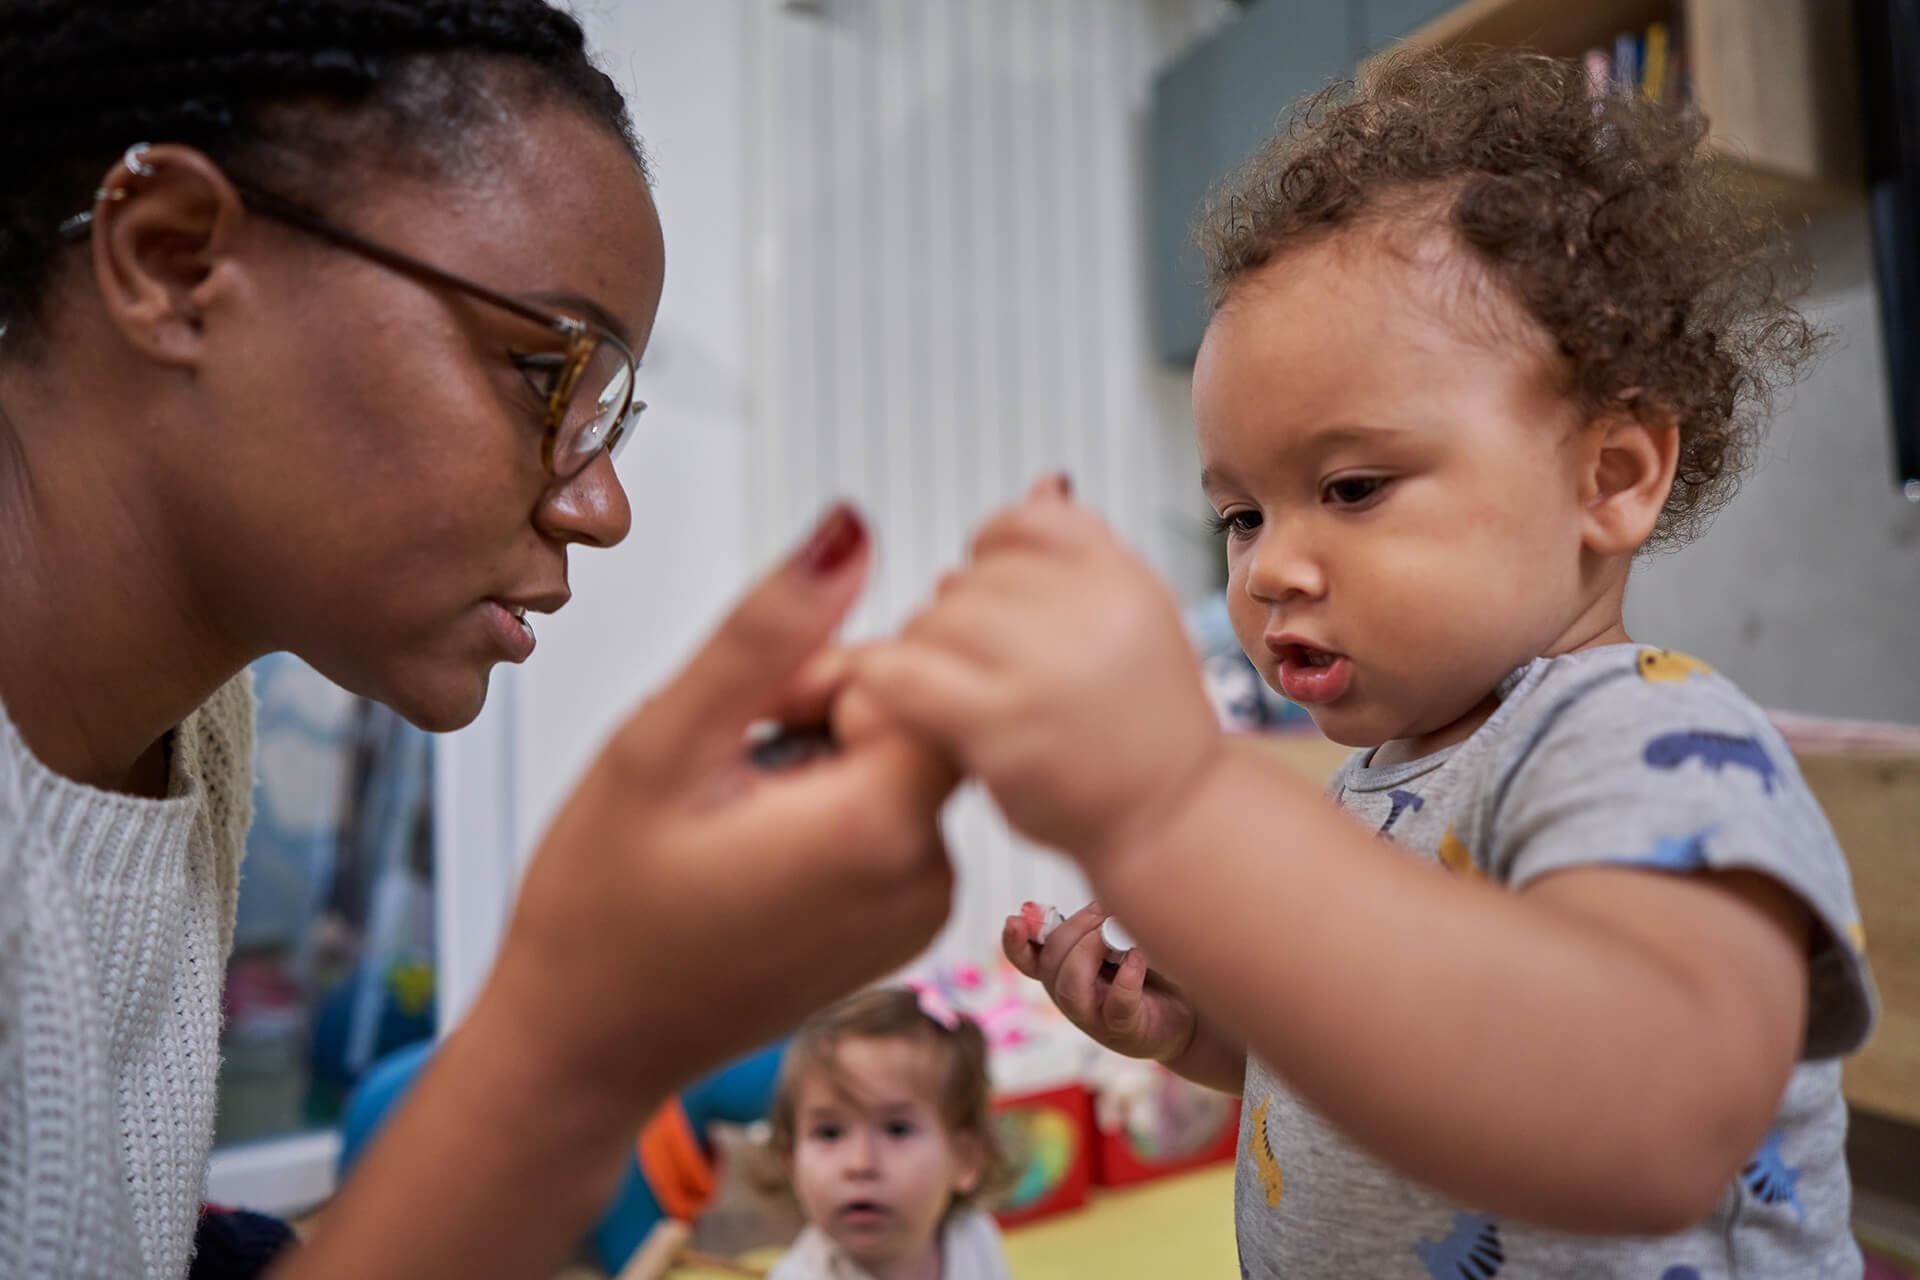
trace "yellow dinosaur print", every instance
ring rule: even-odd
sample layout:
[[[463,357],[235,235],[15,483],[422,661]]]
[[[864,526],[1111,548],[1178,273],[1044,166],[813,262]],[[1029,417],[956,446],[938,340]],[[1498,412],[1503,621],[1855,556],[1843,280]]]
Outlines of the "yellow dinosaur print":
[[[1681,682],[1696,672],[1711,673],[1713,669],[1707,664],[1688,655],[1674,651],[1648,648],[1640,651],[1637,660],[1637,669],[1642,678],[1649,682]]]
[[[1270,1093],[1252,1112],[1250,1145],[1269,1208],[1277,1207],[1283,1193],[1283,1181],[1280,1169],[1272,1153],[1268,1137],[1267,1112],[1272,1099]]]
[[[1864,927],[1861,921],[1856,919],[1845,926],[1845,936],[1848,943],[1857,954],[1864,954],[1866,950],[1866,939]]]
[[[1484,873],[1474,864],[1470,850],[1454,833],[1450,824],[1442,837],[1437,851],[1440,861],[1452,872],[1474,878],[1484,878]]]

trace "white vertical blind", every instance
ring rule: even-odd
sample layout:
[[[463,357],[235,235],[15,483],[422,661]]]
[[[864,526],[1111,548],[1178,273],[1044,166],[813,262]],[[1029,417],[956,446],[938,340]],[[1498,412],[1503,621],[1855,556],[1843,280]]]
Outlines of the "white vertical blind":
[[[755,540],[769,557],[835,497],[852,497],[872,519],[880,551],[879,571],[850,632],[870,635],[899,625],[963,551],[969,529],[1051,467],[1069,470],[1079,495],[1100,509],[1187,596],[1207,579],[1183,376],[1156,367],[1148,342],[1144,215],[1143,120],[1152,73],[1161,60],[1230,11],[1220,0],[770,0],[760,12],[756,307],[762,312],[755,429]],[[1087,898],[1084,882],[1066,861],[1021,846],[977,793],[956,800],[948,827],[962,879],[954,921],[936,949],[941,959],[987,958],[997,945],[1000,919],[1026,897],[1072,907]]]

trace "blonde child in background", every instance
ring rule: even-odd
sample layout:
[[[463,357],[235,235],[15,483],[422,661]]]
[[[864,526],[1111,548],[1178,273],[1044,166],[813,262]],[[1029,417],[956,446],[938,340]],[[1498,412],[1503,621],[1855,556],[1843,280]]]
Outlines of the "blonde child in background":
[[[1075,857],[1100,897],[1039,944],[1022,916],[1006,921],[1007,954],[1095,1039],[1245,1097],[1235,1209],[1243,1276],[1424,1279],[1855,1277],[1838,1060],[1868,1035],[1874,1005],[1846,865],[1786,746],[1758,708],[1705,663],[1631,642],[1622,617],[1628,570],[1644,550],[1682,545],[1735,488],[1768,396],[1817,345],[1774,284],[1767,222],[1724,189],[1697,120],[1630,100],[1591,101],[1577,65],[1488,51],[1402,57],[1347,99],[1323,99],[1227,186],[1202,229],[1217,303],[1193,376],[1203,484],[1226,538],[1231,619],[1248,657],[1333,740],[1359,748],[1322,796],[1252,744],[1221,736],[1172,599],[1097,517],[1048,484],[979,532],[969,562],[896,640],[860,655],[859,683],[887,713],[981,779],[1018,829]],[[1114,970],[1097,927],[1110,909],[1143,945]]]
[[[997,1227],[976,1202],[1003,1179],[1004,1163],[990,1112],[985,1040],[977,1024],[952,1010],[936,994],[890,987],[853,996],[814,1016],[795,1034],[782,1063],[772,1116],[774,1146],[786,1160],[807,1227],[769,1280],[1007,1280]]]

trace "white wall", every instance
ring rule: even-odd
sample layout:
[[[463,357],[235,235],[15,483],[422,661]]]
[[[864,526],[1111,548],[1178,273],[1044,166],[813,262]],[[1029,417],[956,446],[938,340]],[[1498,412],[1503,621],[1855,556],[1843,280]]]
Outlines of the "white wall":
[[[1832,347],[1808,379],[1782,400],[1756,472],[1702,540],[1676,554],[1652,560],[1638,570],[1629,590],[1628,623],[1636,638],[1683,649],[1713,662],[1764,705],[1817,714],[1920,723],[1920,507],[1906,501],[1895,489],[1885,371],[1864,210],[1850,209],[1819,218],[1798,239],[1816,269],[1808,313],[1833,334]]]
[[[751,519],[744,512],[751,396],[749,235],[752,92],[750,69],[752,0],[600,0],[576,6],[598,59],[623,89],[655,170],[655,196],[667,243],[667,273],[659,318],[643,361],[639,393],[651,406],[620,464],[634,516],[631,534],[618,548],[570,553],[571,604],[559,614],[537,621],[537,652],[524,668],[496,668],[487,709],[473,726],[443,740],[436,757],[440,863],[440,961],[443,1028],[454,1024],[485,977],[505,922],[517,874],[554,812],[603,740],[648,690],[666,678],[749,579]]]
[[[750,141],[749,0],[603,2],[579,7],[598,58],[623,89],[655,171],[655,196],[667,243],[667,273],[659,317],[642,366],[639,394],[650,403],[637,436],[621,459],[621,474],[633,508],[633,532],[618,548],[570,554],[574,600],[562,613],[539,622],[537,654],[518,675],[518,838],[523,849],[535,840],[602,740],[642,695],[670,673],[751,576],[744,484],[750,413],[749,145]]]
[[[761,551],[784,544],[834,497],[853,496],[873,520],[881,559],[875,583],[850,629],[857,635],[891,631],[925,598],[939,572],[962,559],[969,530],[1048,469],[1067,468],[1080,497],[1100,509],[1163,574],[1192,589],[1209,578],[1184,380],[1154,362],[1147,331],[1143,125],[1151,73],[1171,50],[1218,16],[1218,0],[822,0],[766,6],[760,34],[760,244],[765,248],[763,385],[768,404],[752,451]],[[935,950],[943,960],[984,960],[996,954],[1001,918],[1027,897],[1076,907],[1089,892],[1072,866],[1016,840],[978,793],[963,793],[948,810],[948,837],[960,879],[953,922]]]

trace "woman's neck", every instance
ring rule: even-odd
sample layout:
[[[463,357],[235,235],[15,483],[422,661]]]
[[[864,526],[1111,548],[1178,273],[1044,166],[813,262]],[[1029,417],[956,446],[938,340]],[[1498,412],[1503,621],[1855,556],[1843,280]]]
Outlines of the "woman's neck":
[[[145,795],[164,794],[167,778],[166,735],[244,665],[248,656],[221,645],[199,609],[143,485],[123,482],[113,463],[128,464],[98,446],[113,428],[93,429],[56,412],[9,370],[0,374],[0,580],[6,584],[0,615],[0,702],[31,752],[53,772],[88,785]]]

